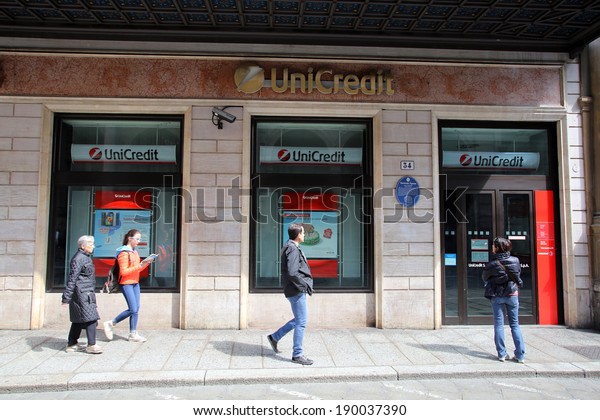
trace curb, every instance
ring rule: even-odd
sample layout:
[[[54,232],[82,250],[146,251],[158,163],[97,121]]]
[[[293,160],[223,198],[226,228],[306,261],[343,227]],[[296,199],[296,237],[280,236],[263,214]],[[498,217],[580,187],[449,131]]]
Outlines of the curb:
[[[530,363],[523,365],[509,363],[503,364],[501,369],[497,366],[485,364],[428,365],[356,367],[332,367],[322,368],[310,367],[279,369],[230,369],[175,371],[116,372],[40,375],[6,376],[0,379],[0,393],[60,392],[82,390],[120,389],[144,387],[163,387],[260,384],[277,383],[396,381],[409,380],[454,379],[477,378],[528,378],[539,377],[552,378],[600,378],[600,362]]]

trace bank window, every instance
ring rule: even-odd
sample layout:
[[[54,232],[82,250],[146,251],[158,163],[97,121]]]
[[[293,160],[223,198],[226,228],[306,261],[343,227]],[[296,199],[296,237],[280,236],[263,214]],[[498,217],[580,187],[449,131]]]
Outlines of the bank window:
[[[280,250],[288,238],[287,229],[292,222],[302,224],[305,231],[305,241],[301,246],[311,267],[316,289],[333,291],[372,290],[372,219],[371,120],[320,120],[316,121],[265,119],[254,119],[253,124],[252,206],[251,291],[281,291],[280,266]]]
[[[548,126],[543,124],[521,123],[512,123],[506,127],[478,122],[467,122],[446,121],[441,122],[442,164],[443,170],[450,173],[454,172],[490,174],[504,174],[549,175],[551,170],[548,156],[549,134]]]
[[[116,250],[122,243],[125,233],[131,229],[139,230],[142,237],[137,249],[142,258],[154,253],[158,254],[158,258],[141,273],[140,284],[142,289],[153,290],[176,291],[178,287],[178,243],[180,220],[180,207],[178,189],[181,185],[181,160],[182,118],[170,116],[161,117],[56,115],[55,119],[51,210],[47,286],[48,290],[64,288],[68,277],[69,261],[77,250],[77,239],[83,235],[93,235],[96,241],[93,259],[96,270],[96,286],[100,288],[115,260]]]

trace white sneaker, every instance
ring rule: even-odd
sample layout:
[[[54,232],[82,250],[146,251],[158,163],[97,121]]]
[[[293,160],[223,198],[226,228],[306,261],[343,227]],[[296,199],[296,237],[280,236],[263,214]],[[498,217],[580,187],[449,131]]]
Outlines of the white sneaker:
[[[113,339],[113,325],[112,321],[105,321],[103,324],[104,332],[106,337],[109,341]]]
[[[101,347],[96,344],[94,345],[89,345],[85,348],[85,352],[89,354],[100,354],[103,352],[101,348]]]
[[[141,336],[136,332],[137,333],[130,333],[128,337],[128,340],[132,342],[146,342],[147,340],[145,337]]]
[[[76,345],[68,346],[65,348],[65,352],[70,353],[83,351],[85,348],[85,346],[84,345],[74,344]]]

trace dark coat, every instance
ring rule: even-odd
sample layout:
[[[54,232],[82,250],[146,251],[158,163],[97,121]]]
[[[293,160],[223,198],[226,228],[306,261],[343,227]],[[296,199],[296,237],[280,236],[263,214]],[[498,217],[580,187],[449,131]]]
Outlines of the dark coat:
[[[304,254],[293,240],[288,240],[281,253],[281,273],[284,289],[284,293],[286,297],[296,296],[300,293],[307,293],[312,296],[313,288],[313,278],[308,263]]]
[[[493,254],[491,261],[487,263],[482,275],[485,288],[485,297],[489,298],[496,297],[506,297],[515,294],[523,285],[520,275],[521,271],[520,261],[517,257],[511,256],[508,251],[503,253]],[[505,271],[507,270],[512,273],[512,277]],[[504,269],[500,264],[504,265]]]
[[[74,323],[84,323],[92,321],[97,321],[100,317],[97,308],[95,292],[95,268],[91,256],[80,249],[79,249],[70,262],[70,267],[69,278],[62,296],[62,303],[69,303],[70,321]]]

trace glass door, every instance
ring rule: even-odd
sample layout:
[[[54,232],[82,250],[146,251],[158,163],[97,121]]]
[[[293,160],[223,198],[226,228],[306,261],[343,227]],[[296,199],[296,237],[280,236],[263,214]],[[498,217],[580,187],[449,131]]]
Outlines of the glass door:
[[[533,247],[532,198],[532,192],[501,192],[502,198],[502,235],[510,240],[512,244],[512,250],[511,255],[518,257],[521,264],[521,277],[524,283],[523,287],[519,292],[519,302],[520,306],[519,310],[520,322],[527,323],[535,323],[536,305],[535,298],[535,286]]]
[[[494,191],[490,192],[466,193],[465,214],[467,218],[464,228],[465,244],[465,275],[464,294],[463,298],[466,302],[466,311],[465,316],[467,323],[477,323],[485,321],[480,318],[491,316],[491,309],[489,300],[484,297],[484,289],[481,276],[483,269],[491,256],[491,245],[494,237],[496,216],[496,203]]]
[[[523,323],[535,323],[536,312],[533,256],[532,192],[507,192],[499,190],[482,190],[475,192],[466,192],[455,204],[453,217],[448,217],[444,224],[444,324],[475,325],[493,323],[490,301],[484,297],[484,289],[481,275],[486,263],[492,258],[492,245],[494,237],[499,236],[507,237],[513,244],[513,255],[518,257],[521,264],[524,287],[520,292],[520,318]]]

